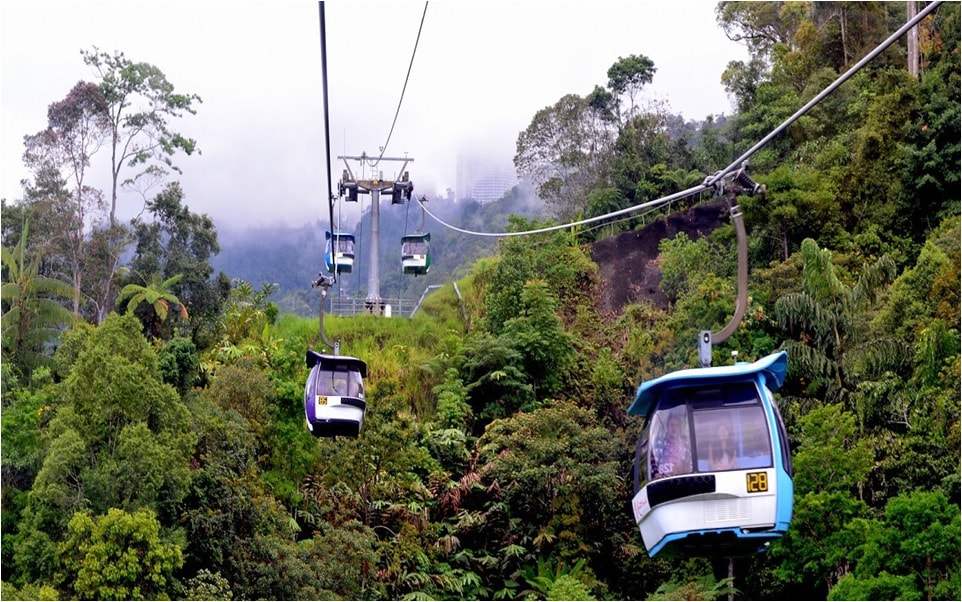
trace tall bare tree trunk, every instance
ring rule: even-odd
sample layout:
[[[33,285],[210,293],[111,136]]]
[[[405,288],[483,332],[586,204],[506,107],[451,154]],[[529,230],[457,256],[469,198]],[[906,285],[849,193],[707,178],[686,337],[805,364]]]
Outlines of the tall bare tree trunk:
[[[918,25],[916,25],[909,30],[907,38],[907,51],[908,71],[913,77],[917,79],[919,75],[919,48]],[[917,15],[918,7],[916,0],[907,0],[907,20],[911,20]]]

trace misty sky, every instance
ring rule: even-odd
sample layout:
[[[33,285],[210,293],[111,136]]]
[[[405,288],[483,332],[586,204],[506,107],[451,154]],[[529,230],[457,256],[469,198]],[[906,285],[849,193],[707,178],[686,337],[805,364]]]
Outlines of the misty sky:
[[[487,157],[494,166],[511,167],[517,137],[537,112],[570,93],[582,95],[607,82],[607,70],[618,58],[640,53],[652,59],[657,71],[641,102],[659,101],[691,120],[733,111],[719,78],[730,60],[747,60],[745,47],[727,39],[715,21],[715,2],[698,0],[612,2],[585,0],[574,2],[437,0],[430,2],[396,1],[337,0],[325,2],[332,186],[335,191],[344,163],[338,156],[376,155],[389,136],[416,41],[417,48],[407,87],[385,156],[414,158],[408,167],[417,194],[431,197],[455,186],[458,154]],[[196,139],[203,154],[175,159],[190,210],[212,216],[219,228],[300,223],[327,218],[323,90],[318,2],[308,1],[235,2],[196,0],[192,2],[0,0],[0,196],[10,202],[23,196],[20,180],[30,175],[22,163],[23,137],[45,128],[47,105],[63,99],[77,81],[96,79],[79,50],[122,51],[128,59],[158,66],[178,92],[198,94],[203,101],[197,112],[171,124],[173,129]],[[121,215],[129,218],[143,207],[143,196],[131,192],[120,200]],[[94,161],[95,185],[108,189],[107,148]],[[400,163],[381,163],[389,179]]]

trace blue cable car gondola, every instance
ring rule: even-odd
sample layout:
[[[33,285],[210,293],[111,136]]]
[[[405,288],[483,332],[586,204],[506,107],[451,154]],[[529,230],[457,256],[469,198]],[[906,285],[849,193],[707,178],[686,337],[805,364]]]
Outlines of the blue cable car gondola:
[[[353,268],[355,256],[355,240],[353,234],[342,232],[335,232],[325,231],[326,240],[325,261],[326,267],[329,273],[350,273]]]
[[[641,384],[627,413],[646,417],[646,424],[638,441],[635,459],[635,494],[632,501],[633,514],[650,557],[669,550],[687,555],[734,556],[754,554],[765,549],[770,542],[786,534],[792,515],[793,503],[792,467],[786,430],[772,395],[783,383],[787,370],[787,352],[780,351],[750,364],[743,361],[732,366],[706,367],[677,371]]]
[[[366,363],[356,357],[320,354],[308,348],[306,358],[310,371],[305,388],[305,413],[308,429],[316,437],[327,437],[342,436],[357,437],[361,429],[366,409],[363,379],[366,375]]]
[[[430,233],[423,234],[413,234],[403,236],[401,242],[401,256],[402,270],[404,274],[425,275],[429,270],[431,265],[430,246]]]
[[[713,343],[725,341],[735,332],[747,308],[747,237],[740,208],[733,202],[739,193],[765,194],[765,187],[755,183],[746,173],[747,165],[731,176],[716,183],[720,193],[727,194],[738,246],[738,289],[735,313],[728,325],[717,334],[704,330],[699,337],[699,368],[680,370],[641,384],[627,413],[647,419],[636,446],[632,511],[650,557],[665,551],[704,556],[737,556],[758,553],[787,532],[793,510],[793,473],[786,429],[772,394],[782,386],[787,372],[787,351],[776,352],[753,363],[741,362],[731,366],[711,367]]]

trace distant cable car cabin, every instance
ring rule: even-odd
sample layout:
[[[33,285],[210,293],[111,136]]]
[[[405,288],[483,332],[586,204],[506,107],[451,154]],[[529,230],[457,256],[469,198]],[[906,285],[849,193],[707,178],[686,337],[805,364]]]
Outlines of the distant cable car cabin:
[[[402,270],[404,274],[425,275],[429,270],[431,265],[430,246],[430,233],[425,234],[415,234],[403,236],[401,240],[401,258]]]
[[[355,256],[355,239],[353,234],[341,232],[335,232],[325,231],[326,240],[325,261],[326,267],[329,273],[350,273],[353,268]]]
[[[310,371],[305,388],[305,413],[308,429],[316,437],[334,437],[338,436],[357,437],[363,424],[366,408],[363,379],[366,375],[366,363],[362,360],[348,356],[320,354],[308,348],[306,356],[306,361]]]
[[[781,387],[787,373],[787,352],[781,351],[751,363],[680,370],[641,384],[627,413],[647,418],[636,448],[632,510],[650,557],[669,550],[683,555],[738,556],[756,554],[787,532],[793,509],[793,485],[790,452],[785,427],[772,395]]]

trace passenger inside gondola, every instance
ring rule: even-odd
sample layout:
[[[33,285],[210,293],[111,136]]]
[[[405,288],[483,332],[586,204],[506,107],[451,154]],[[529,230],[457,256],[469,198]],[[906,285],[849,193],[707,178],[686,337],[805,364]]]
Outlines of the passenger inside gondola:
[[[709,448],[709,466],[710,470],[715,471],[730,470],[736,467],[737,452],[736,445],[730,426],[726,423],[720,423],[718,427],[715,437],[711,442]]]
[[[691,472],[692,468],[691,459],[691,450],[686,421],[677,415],[669,415],[667,426],[656,438],[652,456],[652,478],[654,479]]]

